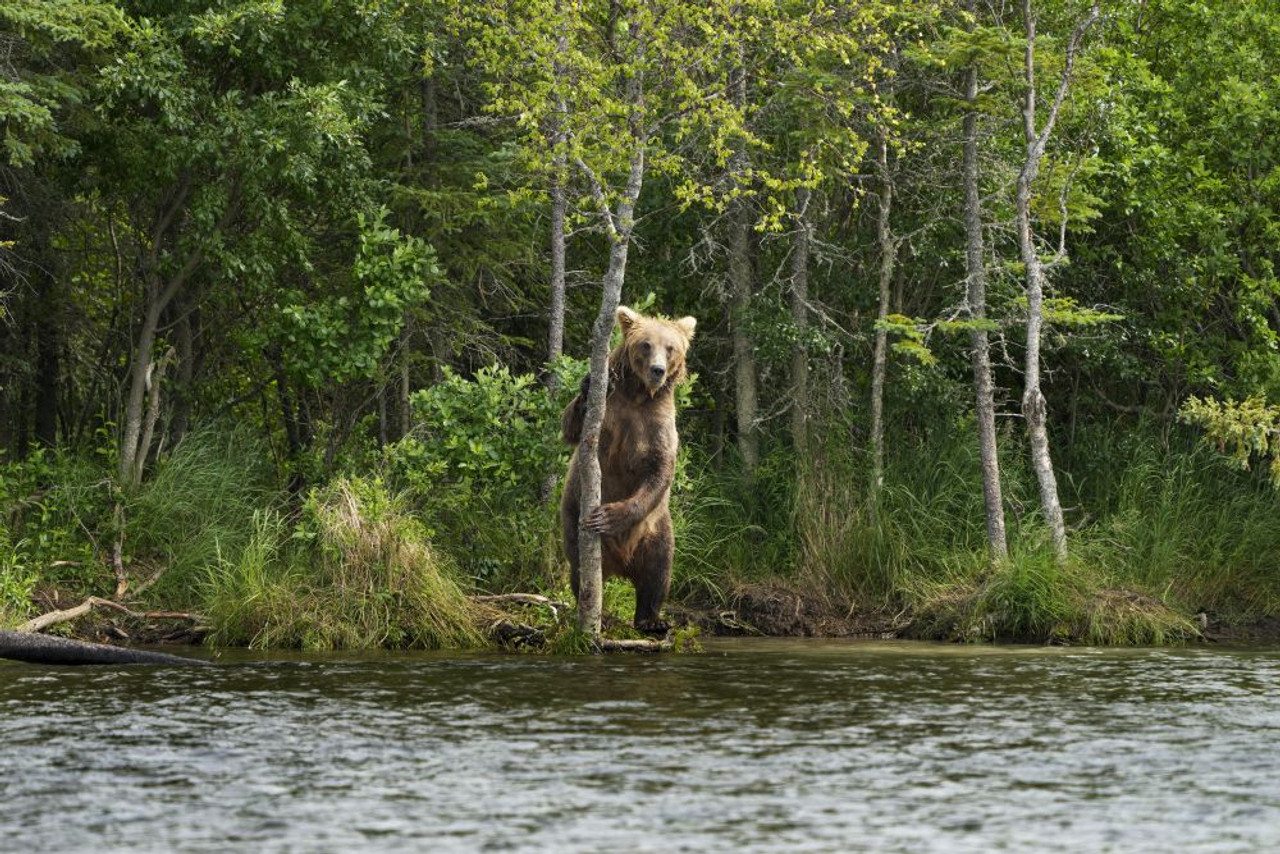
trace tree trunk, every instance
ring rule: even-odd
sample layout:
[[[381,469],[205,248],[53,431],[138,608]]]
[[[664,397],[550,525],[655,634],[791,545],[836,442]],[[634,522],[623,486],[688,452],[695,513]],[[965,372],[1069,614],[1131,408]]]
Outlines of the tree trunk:
[[[808,208],[811,195],[809,189],[801,188],[797,192],[797,219],[792,237],[791,290],[790,308],[796,336],[791,352],[792,408],[791,428],[793,445],[798,454],[803,452],[807,444],[807,428],[810,411],[808,350],[806,340],[808,325],[808,270],[811,230]]]
[[[586,519],[601,503],[601,469],[599,459],[599,442],[609,382],[608,367],[609,343],[624,281],[629,239],[620,238],[611,246],[609,266],[604,278],[601,307],[592,328],[592,346],[590,362],[591,381],[578,456],[581,478],[579,529],[579,562],[578,629],[596,639],[600,634],[602,599],[601,536],[586,529]]]
[[[0,630],[0,658],[43,664],[68,665],[134,664],[152,664],[176,666],[211,666],[212,662],[202,659],[189,658],[145,650],[139,650],[70,640],[31,633]]]
[[[169,428],[170,443],[175,446],[186,433],[189,427],[195,372],[195,336],[192,329],[196,324],[197,313],[194,309],[190,311],[182,311],[174,329],[174,344],[176,352],[176,375],[172,396],[172,417]]]
[[[751,227],[749,211],[744,201],[735,199],[730,217],[729,272],[731,296],[731,330],[735,369],[735,401],[738,448],[747,474],[753,474],[759,466],[759,413],[756,364],[754,346],[747,329],[753,286],[750,234]]]
[[[411,379],[410,362],[412,351],[412,321],[409,312],[406,312],[400,336],[399,358],[398,362],[399,376],[397,402],[398,424],[397,439],[402,439],[409,435],[412,429]]]
[[[1043,129],[1036,130],[1037,102],[1034,59],[1035,55],[1036,23],[1030,0],[1023,0],[1022,6],[1026,35],[1023,69],[1027,86],[1023,108],[1023,122],[1026,157],[1016,184],[1016,229],[1021,259],[1024,265],[1028,309],[1025,367],[1025,383],[1022,408],[1028,431],[1032,462],[1038,480],[1042,507],[1049,530],[1055,558],[1060,564],[1067,560],[1067,545],[1063,515],[1049,445],[1047,426],[1047,404],[1041,389],[1040,356],[1043,323],[1044,269],[1036,250],[1031,224],[1031,190],[1038,173],[1047,143],[1066,95],[1077,50],[1085,32],[1099,17],[1099,2],[1092,3],[1089,15],[1073,32],[1067,47],[1062,75]]]
[[[965,206],[964,217],[966,236],[967,300],[970,319],[978,325],[970,331],[971,355],[974,380],[975,402],[984,497],[989,558],[993,564],[1004,561],[1008,555],[995,422],[994,388],[987,330],[980,326],[986,318],[986,277],[979,183],[978,146],[978,118],[975,105],[978,92],[978,68],[972,64],[966,73],[966,96],[970,107],[963,120],[964,143],[963,170]]]
[[[635,206],[641,191],[645,158],[643,144],[632,155],[627,185],[612,217],[609,265],[604,277],[601,307],[593,326],[590,365],[591,380],[580,443],[577,451],[581,477],[578,545],[579,559],[578,630],[598,640],[600,635],[602,602],[602,556],[600,535],[587,530],[586,520],[599,507],[601,500],[601,470],[599,458],[599,443],[609,383],[608,372],[609,345],[624,280]]]
[[[871,396],[872,487],[877,493],[883,485],[884,473],[884,435],[883,408],[884,388],[887,365],[887,332],[884,326],[888,313],[896,253],[890,223],[893,195],[893,184],[888,163],[888,132],[882,129],[879,135],[876,167],[879,186],[879,200],[877,226],[877,243],[880,261],[879,274],[879,296],[872,369]]]
[[[558,160],[554,165],[550,183],[551,218],[550,229],[551,268],[550,283],[550,306],[548,340],[548,367],[552,367],[562,355],[564,341],[566,286],[566,245],[565,226],[567,210],[567,200],[564,186],[563,163]],[[556,386],[556,376],[553,370],[549,370],[547,376],[547,387],[554,392]]]
[[[139,446],[143,428],[144,406],[153,368],[152,351],[155,341],[160,317],[164,308],[160,298],[158,281],[147,288],[146,310],[133,352],[129,380],[129,389],[123,414],[123,428],[120,452],[119,471],[122,484],[132,486],[140,481],[142,466],[137,464],[138,455],[146,456]]]
[[[728,267],[730,302],[730,322],[735,371],[735,403],[738,449],[748,476],[754,474],[759,464],[759,413],[755,348],[748,331],[748,319],[753,292],[753,267],[751,255],[751,213],[745,198],[739,197],[731,200],[728,218],[729,228]],[[746,103],[746,67],[739,67],[731,74],[729,85],[735,104],[741,107]],[[748,164],[743,153],[734,155],[733,172],[740,176],[746,171]]]

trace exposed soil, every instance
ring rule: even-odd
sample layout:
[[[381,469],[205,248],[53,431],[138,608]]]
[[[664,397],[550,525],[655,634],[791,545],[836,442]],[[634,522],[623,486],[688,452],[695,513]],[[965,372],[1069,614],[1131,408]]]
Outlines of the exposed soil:
[[[695,626],[708,634],[726,636],[835,637],[897,638],[909,622],[902,615],[878,611],[863,611],[854,606],[842,607],[829,599],[783,583],[742,584],[730,591],[723,604],[669,603],[666,608],[667,616],[674,624]]]
[[[1280,644],[1280,617],[1264,617],[1244,623],[1226,623],[1216,615],[1204,614],[1202,618],[1203,632],[1205,638],[1210,641],[1232,643]]]

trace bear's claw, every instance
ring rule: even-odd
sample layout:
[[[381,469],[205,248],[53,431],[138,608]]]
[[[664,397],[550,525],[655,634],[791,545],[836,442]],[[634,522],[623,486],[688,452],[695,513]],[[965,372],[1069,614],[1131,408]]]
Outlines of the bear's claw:
[[[602,535],[609,535],[617,533],[626,526],[626,517],[625,510],[616,503],[610,503],[598,507],[589,514],[583,523],[583,528],[590,532]]]

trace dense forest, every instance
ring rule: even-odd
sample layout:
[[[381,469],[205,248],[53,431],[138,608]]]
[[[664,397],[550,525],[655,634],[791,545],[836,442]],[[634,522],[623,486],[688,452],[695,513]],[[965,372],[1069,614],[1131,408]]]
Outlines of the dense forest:
[[[160,609],[195,614],[214,643],[323,647],[484,644],[477,594],[524,592],[569,598],[554,504],[570,449],[558,440],[559,416],[587,368],[592,325],[611,286],[637,311],[699,321],[680,398],[681,454],[672,501],[677,547],[672,606],[747,624],[755,611],[802,632],[872,614],[890,629],[928,637],[1144,643],[1280,615],[1280,2],[1164,0],[778,0],[532,0],[393,3],[382,0],[0,0],[0,625],[96,597],[136,613]],[[606,607],[629,616],[628,587],[609,585]]]

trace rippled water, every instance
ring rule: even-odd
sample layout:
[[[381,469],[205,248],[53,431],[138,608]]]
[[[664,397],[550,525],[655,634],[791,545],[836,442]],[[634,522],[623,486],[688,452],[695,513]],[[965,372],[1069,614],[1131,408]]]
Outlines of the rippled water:
[[[716,644],[703,656],[583,659],[506,656],[398,655],[282,661],[228,660],[216,669],[59,669],[0,663],[0,849],[17,851],[163,851],[538,850],[571,851],[1280,851],[1280,650],[1063,650],[755,640]]]

